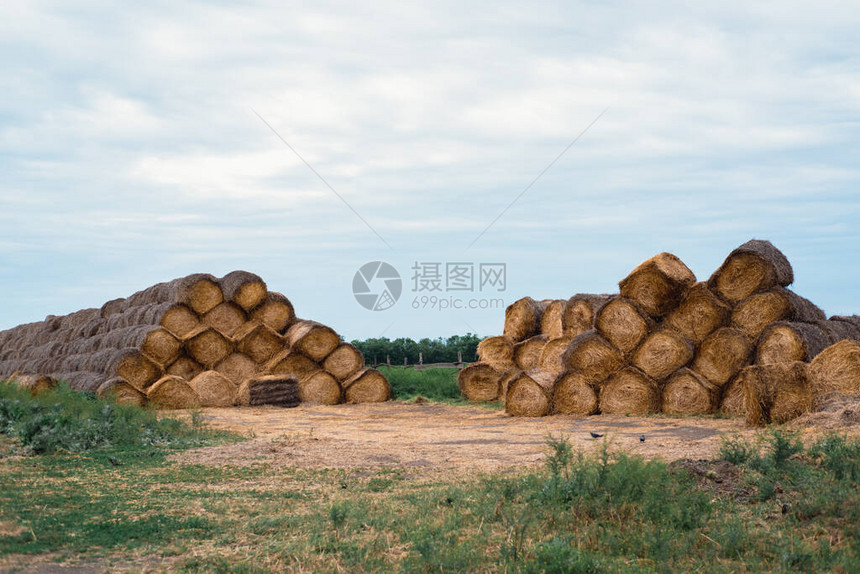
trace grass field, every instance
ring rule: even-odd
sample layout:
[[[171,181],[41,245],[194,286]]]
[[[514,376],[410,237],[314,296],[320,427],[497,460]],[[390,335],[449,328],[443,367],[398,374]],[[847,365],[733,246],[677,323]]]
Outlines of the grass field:
[[[807,448],[793,434],[777,430],[763,433],[759,442],[726,441],[717,460],[666,464],[616,453],[607,446],[591,457],[576,453],[565,439],[548,437],[545,467],[488,475],[394,468],[304,469],[253,461],[242,467],[176,463],[170,455],[188,447],[237,440],[236,436],[212,433],[199,425],[157,420],[151,412],[134,409],[115,420],[116,406],[62,392],[34,401],[0,384],[0,499],[0,570],[32,563],[34,559],[92,564],[111,569],[131,567],[193,572],[457,572],[778,571],[857,571],[860,554],[860,444],[834,434]],[[26,437],[56,434],[94,435],[81,426],[115,438],[54,444],[38,455]],[[133,433],[112,434],[111,427],[137,429],[156,438],[135,439]],[[411,391],[426,397],[432,393],[418,388]],[[278,439],[288,448],[291,438]]]

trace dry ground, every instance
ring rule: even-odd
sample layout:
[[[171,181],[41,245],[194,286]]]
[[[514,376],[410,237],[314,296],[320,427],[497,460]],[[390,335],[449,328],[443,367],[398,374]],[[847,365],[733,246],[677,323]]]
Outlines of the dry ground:
[[[260,407],[204,410],[201,417],[210,426],[254,437],[246,442],[195,449],[174,456],[183,463],[243,465],[264,461],[280,465],[309,468],[340,468],[391,467],[488,471],[535,466],[547,455],[547,436],[566,437],[575,448],[586,452],[599,448],[604,440],[610,441],[612,448],[667,461],[682,459],[712,459],[718,453],[723,437],[737,435],[752,440],[759,431],[745,427],[744,420],[707,417],[674,418],[665,416],[635,417],[604,415],[581,418],[560,415],[541,418],[521,418],[508,416],[502,411],[476,406],[452,406],[434,403],[389,402],[384,404],[343,405],[332,406],[304,405],[290,409]],[[820,424],[813,428],[797,425],[805,440],[821,435]],[[844,428],[850,432],[860,434],[855,424]],[[605,438],[593,439],[591,431],[603,434]]]

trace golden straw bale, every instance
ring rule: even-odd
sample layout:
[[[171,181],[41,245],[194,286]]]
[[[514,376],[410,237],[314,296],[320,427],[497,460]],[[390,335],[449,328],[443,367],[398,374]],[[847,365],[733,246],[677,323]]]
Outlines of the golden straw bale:
[[[341,382],[346,380],[364,367],[364,358],[360,351],[354,346],[349,343],[344,342],[337,347],[327,356],[323,362],[322,367],[328,372]]]
[[[489,364],[479,362],[470,365],[461,370],[458,375],[458,384],[462,395],[468,400],[476,402],[490,402],[498,400],[500,395],[500,381],[502,372]]]
[[[51,373],[51,377],[62,383],[63,382],[67,383],[69,387],[76,391],[95,392],[98,388],[108,377],[104,374],[99,372],[85,371],[75,371],[73,372],[59,372]]]
[[[694,356],[694,346],[691,341],[680,334],[670,329],[660,329],[650,334],[636,350],[633,354],[631,363],[649,376],[658,381],[666,379],[674,372],[690,363]]]
[[[509,383],[505,403],[505,410],[509,415],[518,416],[538,417],[548,415],[552,410],[552,400],[553,384],[556,378],[556,374],[538,369],[534,369],[521,373]]]
[[[692,287],[679,305],[668,314],[663,324],[677,331],[696,344],[700,343],[711,333],[717,329],[727,325],[731,314],[731,308],[710,291],[706,283],[700,281]]]
[[[247,379],[252,377],[257,374],[258,366],[252,359],[243,353],[239,352],[233,352],[215,366],[214,370],[226,377],[237,386]]]
[[[177,376],[168,375],[161,378],[152,385],[146,391],[148,402],[161,409],[179,409],[196,408],[200,406],[200,398],[185,379]]]
[[[260,365],[285,348],[286,344],[282,336],[269,327],[257,321],[248,321],[233,334],[237,350],[245,354]]]
[[[722,388],[722,394],[719,411],[723,415],[729,417],[746,417],[746,412],[743,382],[743,377],[739,374]]]
[[[537,335],[516,344],[514,348],[514,362],[517,367],[522,370],[529,370],[537,367],[543,349],[547,342],[547,337],[544,335]]]
[[[127,298],[126,307],[127,311],[138,307],[155,304],[170,303],[178,303],[186,305],[197,314],[202,315],[224,301],[223,294],[216,278],[208,274],[198,273],[166,282],[157,284],[136,293]]]
[[[236,401],[238,387],[230,379],[218,372],[213,370],[208,370],[199,374],[188,383],[200,398],[200,406],[205,407],[228,407],[233,406]]]
[[[247,321],[247,317],[243,309],[237,305],[231,302],[223,302],[212,309],[201,317],[202,324],[213,328],[225,336],[230,337]]]
[[[507,395],[507,391],[510,383],[518,377],[522,371],[516,368],[511,368],[501,373],[498,384],[499,386],[498,400],[504,402]]]
[[[262,303],[251,311],[251,319],[258,320],[279,333],[284,333],[287,328],[295,322],[296,318],[294,309],[292,304],[285,296],[280,293],[274,292],[268,292]]]
[[[114,377],[102,383],[95,392],[98,397],[107,400],[112,400],[119,404],[142,407],[146,406],[147,402],[146,394],[123,379],[119,377]]]
[[[298,378],[293,375],[261,375],[244,380],[237,393],[237,405],[244,406],[250,406],[271,405],[286,408],[297,407],[301,402]]]
[[[537,368],[558,374],[565,370],[562,358],[569,344],[575,338],[572,336],[562,336],[548,341],[541,351],[538,361]]]
[[[733,250],[722,264],[709,279],[708,285],[717,295],[730,302],[738,302],[756,293],[770,290],[777,286],[787,286],[793,282],[793,271],[786,256],[768,241],[753,239]]]
[[[488,337],[480,341],[477,347],[477,355],[481,362],[490,364],[500,370],[506,370],[514,367],[514,347],[515,343],[510,337],[502,336]]]
[[[598,407],[598,396],[592,385],[588,384],[585,377],[577,371],[570,371],[561,375],[556,379],[553,392],[553,409],[555,413],[569,415],[587,415],[596,414]]]
[[[189,356],[209,370],[235,350],[232,341],[211,327],[202,325],[185,336],[183,341],[186,352]]]
[[[590,330],[576,336],[569,344],[562,358],[565,370],[576,370],[583,374],[589,383],[596,383],[607,378],[612,373],[626,365],[623,354],[602,337],[596,330]]]
[[[640,309],[636,303],[623,297],[618,296],[611,299],[597,311],[594,321],[594,325],[598,332],[610,343],[624,353],[632,352],[642,341],[654,327],[653,321]]]
[[[846,395],[860,395],[860,342],[846,339],[838,342],[826,348],[813,359],[809,366],[809,376],[812,393],[816,398],[833,393],[840,393]]]
[[[187,306],[182,304],[173,304],[162,315],[159,324],[179,338],[183,338],[200,326],[200,321],[196,313]]]
[[[344,395],[344,401],[348,403],[359,403],[384,402],[390,400],[391,388],[387,379],[379,370],[371,368],[367,368],[359,371],[343,383]]]
[[[641,264],[619,283],[620,295],[633,301],[646,313],[655,317],[662,317],[678,305],[690,287],[694,285],[696,281],[695,275],[677,256],[665,252],[652,257]]]
[[[516,301],[507,307],[505,313],[505,320],[503,334],[517,342],[524,340],[539,334],[543,307],[541,304],[530,297],[525,297]]]
[[[688,368],[682,368],[670,376],[662,390],[662,411],[669,414],[692,415],[712,414],[718,406],[720,391],[719,387],[711,383],[703,376]]]
[[[811,410],[813,400],[807,380],[807,364],[799,361],[764,365],[752,365],[745,368],[741,374],[743,380],[744,398],[747,425],[756,426],[772,423],[782,424]]]
[[[835,316],[825,321],[818,321],[814,323],[824,330],[828,335],[833,343],[846,339],[860,340],[860,322],[846,321],[847,318]]]
[[[298,352],[285,349],[274,356],[262,367],[261,371],[273,374],[292,374],[297,376],[300,380],[306,376],[319,370],[321,366],[313,360]]]
[[[565,300],[546,300],[542,302],[544,308],[541,318],[540,329],[540,333],[546,336],[549,340],[563,336],[563,325],[562,321],[567,301]]]
[[[341,342],[340,338],[334,330],[317,322],[304,320],[299,320],[286,331],[284,336],[288,347],[307,356],[317,362],[323,361]]]
[[[658,412],[660,405],[660,395],[657,383],[645,373],[634,367],[626,367],[611,375],[599,385],[599,409],[604,414],[615,414],[646,415]]]
[[[703,341],[698,350],[691,366],[693,370],[704,376],[711,382],[719,386],[724,385],[736,375],[740,370],[752,361],[753,347],[748,338],[741,330],[725,327],[719,329],[710,335]]]
[[[267,291],[267,287],[264,281],[257,275],[246,271],[238,270],[227,274],[221,279],[220,284],[224,294],[224,298],[238,305],[247,312],[251,311],[266,299]]]
[[[756,351],[756,363],[761,364],[782,363],[798,360],[808,362],[831,344],[832,340],[828,332],[816,324],[809,323],[780,321],[772,323],[765,328],[759,339]]]
[[[565,306],[562,318],[562,325],[565,335],[574,337],[593,328],[594,326],[594,318],[596,311],[608,301],[612,296],[604,294],[577,294],[570,298],[567,302]]]
[[[107,318],[113,315],[123,313],[127,307],[127,300],[124,298],[119,298],[105,302],[99,310],[99,316],[103,318]]]
[[[731,320],[731,326],[740,329],[753,339],[757,338],[768,324],[784,320],[790,321],[811,322],[826,320],[826,316],[818,307],[808,300],[782,287],[777,287],[772,290],[752,295],[737,304],[732,313]]]
[[[299,380],[299,394],[302,402],[314,403],[318,403],[326,405],[332,405],[340,403],[342,398],[342,390],[337,380],[330,374],[320,369],[316,371],[306,375]]]
[[[191,380],[201,372],[206,369],[192,358],[185,355],[182,355],[165,369],[165,374],[182,377],[187,380]]]
[[[30,374],[15,374],[9,379],[12,383],[22,388],[29,390],[32,396],[36,396],[45,392],[53,389],[58,386],[58,381],[52,377],[44,375]]]

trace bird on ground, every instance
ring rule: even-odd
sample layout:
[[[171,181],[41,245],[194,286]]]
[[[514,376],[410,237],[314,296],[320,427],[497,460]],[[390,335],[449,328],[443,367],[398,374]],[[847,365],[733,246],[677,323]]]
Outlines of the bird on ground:
[[[604,436],[603,434],[594,432],[595,431],[590,431],[590,434],[592,438],[600,438]]]
[[[645,442],[645,436],[643,433],[639,438],[640,442]]]

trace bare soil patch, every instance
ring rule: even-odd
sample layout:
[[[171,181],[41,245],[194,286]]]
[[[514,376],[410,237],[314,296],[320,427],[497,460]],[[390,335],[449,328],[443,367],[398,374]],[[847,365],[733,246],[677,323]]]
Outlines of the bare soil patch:
[[[560,415],[537,418],[510,417],[502,411],[475,406],[453,406],[435,403],[390,402],[381,404],[342,405],[329,406],[304,404],[296,408],[260,407],[204,410],[201,417],[213,428],[233,431],[253,438],[245,442],[195,449],[174,455],[174,459],[186,463],[225,465],[271,464],[305,468],[336,468],[391,467],[433,469],[465,469],[482,472],[541,464],[547,455],[547,436],[566,437],[576,449],[587,453],[599,449],[604,441],[609,441],[611,448],[667,461],[713,459],[718,452],[724,435],[739,435],[751,440],[761,431],[746,427],[743,420],[705,417],[674,418],[665,416],[639,417],[608,415],[577,417]],[[821,433],[812,428],[801,429],[804,439]],[[591,432],[602,434],[602,438],[592,438]],[[178,410],[170,416],[184,416]]]

